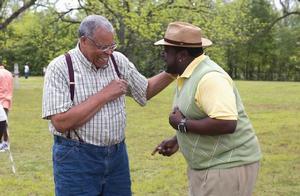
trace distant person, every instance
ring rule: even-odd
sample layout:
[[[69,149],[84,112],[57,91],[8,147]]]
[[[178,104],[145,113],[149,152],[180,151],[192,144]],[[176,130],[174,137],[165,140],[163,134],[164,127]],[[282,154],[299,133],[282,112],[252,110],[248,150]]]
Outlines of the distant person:
[[[126,114],[125,107],[125,94],[130,96],[141,105],[145,105],[147,100],[154,96],[174,80],[170,74],[163,72],[149,79],[140,74],[131,61],[120,52],[115,51],[117,46],[115,42],[113,25],[105,17],[97,15],[90,15],[83,19],[79,27],[78,36],[78,43],[76,47],[68,52],[74,71],[69,74],[66,57],[62,55],[56,58],[49,64],[45,77],[43,96],[43,105],[42,118],[50,120],[49,129],[54,134],[53,157],[53,169],[56,195],[81,195],[128,196],[132,195],[128,158],[125,141]],[[75,82],[75,91],[71,91],[69,79],[74,72]]]
[[[18,63],[15,63],[14,66],[13,76],[17,78],[19,77],[19,67]]]
[[[189,190],[190,196],[251,196],[252,194],[258,173],[261,154],[259,143],[251,123],[246,113],[238,91],[229,75],[218,65],[203,53],[203,47],[212,45],[211,41],[203,37],[200,28],[191,24],[183,22],[174,22],[169,24],[163,39],[154,44],[164,46],[163,57],[170,72],[178,75],[172,110],[169,116],[169,122],[176,132],[175,136],[160,143],[155,149],[152,154],[158,152],[164,156],[171,156],[180,149],[188,165],[188,170]]]
[[[8,116],[8,112],[11,108],[12,104],[13,88],[13,78],[12,73],[5,69],[4,64],[0,64],[0,104],[3,108],[6,114],[6,116]],[[4,151],[8,149],[9,145],[9,140],[7,130],[7,126],[5,126],[3,125],[7,122],[3,122],[1,123],[0,134],[0,151]]]
[[[48,68],[44,66],[42,72],[43,70],[43,76],[45,76],[47,69]]]
[[[18,89],[19,87],[19,66],[16,62],[14,65],[13,75],[14,81],[14,89]]]
[[[30,69],[28,64],[27,62],[24,66],[24,74],[26,80],[28,78],[30,73]]]

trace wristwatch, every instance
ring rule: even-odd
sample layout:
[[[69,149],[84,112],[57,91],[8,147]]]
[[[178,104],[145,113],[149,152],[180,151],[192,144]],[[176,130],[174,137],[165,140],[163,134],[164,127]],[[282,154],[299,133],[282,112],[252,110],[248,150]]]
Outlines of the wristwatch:
[[[178,125],[178,131],[182,133],[186,133],[187,132],[186,123],[186,118],[182,118],[179,124]]]

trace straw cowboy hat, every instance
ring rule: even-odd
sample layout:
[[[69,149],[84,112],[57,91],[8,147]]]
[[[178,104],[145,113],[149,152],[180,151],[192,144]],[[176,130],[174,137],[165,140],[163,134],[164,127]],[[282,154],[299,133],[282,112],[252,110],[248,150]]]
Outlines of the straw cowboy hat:
[[[212,45],[212,41],[208,40],[210,39],[204,38],[202,36],[201,29],[198,27],[188,23],[184,22],[173,22],[169,24],[167,29],[165,33],[164,39],[162,39],[154,43],[154,45],[165,45],[181,47],[204,47]]]

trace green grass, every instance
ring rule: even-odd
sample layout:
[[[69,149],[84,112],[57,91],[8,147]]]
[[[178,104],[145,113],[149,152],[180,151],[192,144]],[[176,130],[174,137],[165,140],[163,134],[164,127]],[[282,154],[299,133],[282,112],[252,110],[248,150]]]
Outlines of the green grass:
[[[254,195],[259,196],[292,196],[300,195],[300,111],[300,83],[286,82],[260,82],[236,81],[237,85],[240,91],[246,110],[252,121],[261,144],[263,155],[259,176]],[[54,188],[52,170],[51,149],[53,141],[47,127],[47,121],[41,119],[41,104],[43,79],[39,77],[32,77],[27,80],[20,78],[19,83],[19,88],[14,90],[14,97],[13,108],[9,115],[10,119],[11,150],[16,164],[17,174],[12,173],[7,153],[0,153],[0,195],[32,196],[37,195],[54,195]],[[132,188],[135,196],[176,196],[187,195],[186,163],[180,153],[168,158],[160,156],[151,156],[152,149],[165,138],[172,136],[175,132],[168,126],[168,115],[171,108],[171,103],[173,92],[173,84],[157,97],[153,98],[146,107],[142,108],[128,97],[127,102],[127,118],[128,116],[126,135],[131,168]]]

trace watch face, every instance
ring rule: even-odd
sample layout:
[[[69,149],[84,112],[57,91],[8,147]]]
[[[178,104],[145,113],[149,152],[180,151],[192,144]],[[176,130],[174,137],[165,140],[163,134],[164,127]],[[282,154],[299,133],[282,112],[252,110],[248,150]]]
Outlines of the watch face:
[[[186,130],[185,123],[180,122],[178,125],[178,130],[183,133],[186,133]]]

